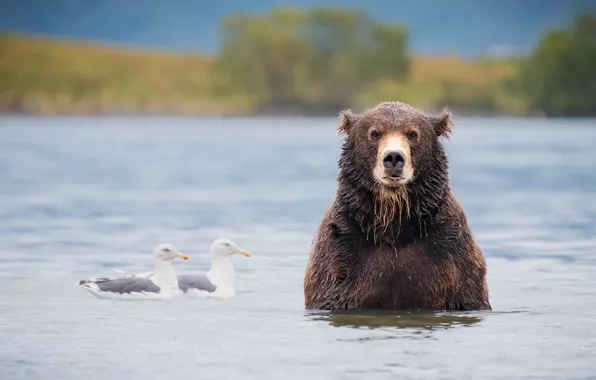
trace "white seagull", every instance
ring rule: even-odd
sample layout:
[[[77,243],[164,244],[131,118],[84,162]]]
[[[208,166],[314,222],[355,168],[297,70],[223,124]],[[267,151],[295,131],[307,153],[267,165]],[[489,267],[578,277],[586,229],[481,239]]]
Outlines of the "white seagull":
[[[211,248],[211,267],[209,271],[195,274],[182,274],[177,276],[179,289],[185,293],[192,296],[220,298],[231,298],[235,296],[235,272],[231,258],[235,254],[240,254],[246,257],[252,256],[247,250],[241,248],[228,238],[219,238],[212,243]],[[129,279],[134,278],[138,279],[151,278],[154,272],[129,273],[116,269],[116,271],[124,275],[124,277]]]
[[[94,278],[79,281],[77,285],[81,286],[95,296],[102,299],[169,299],[181,295],[177,277],[171,263],[173,259],[178,258],[188,260],[188,255],[178,251],[172,244],[158,244],[154,249],[154,271],[147,276],[143,277],[139,277],[133,276],[121,278]]]

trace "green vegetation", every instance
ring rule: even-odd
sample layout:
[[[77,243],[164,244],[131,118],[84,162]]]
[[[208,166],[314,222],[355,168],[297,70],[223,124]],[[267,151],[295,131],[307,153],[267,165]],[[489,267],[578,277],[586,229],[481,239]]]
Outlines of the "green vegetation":
[[[408,34],[403,26],[377,22],[361,11],[335,8],[319,8],[306,11],[284,7],[266,15],[230,15],[222,25],[223,46],[216,56],[141,51],[128,48],[4,34],[0,38],[0,111],[50,114],[105,113],[246,114],[290,109],[312,114],[320,112],[335,113],[342,107],[364,108],[385,100],[401,100],[423,108],[441,108],[446,105],[456,110],[469,110],[520,115],[539,110],[549,115],[592,115],[596,113],[596,14],[579,14],[571,30],[547,30],[538,47],[527,56],[510,59],[482,58],[468,60],[453,56],[411,56],[407,47]]]
[[[406,44],[407,34],[402,26],[376,23],[361,11],[322,8],[305,12],[292,9],[282,9],[265,16],[231,16],[223,25],[224,44],[214,67],[218,80],[217,93],[223,97],[232,96],[243,96],[252,106],[259,107],[293,106],[297,105],[311,109],[333,109],[352,104],[356,96],[365,89],[368,84],[386,78],[404,79],[407,75],[409,67]]]
[[[544,110],[548,115],[596,115],[596,13],[587,14],[577,16],[572,30],[551,30],[546,33],[538,47],[525,64],[522,74],[523,89],[529,100],[530,107]]]

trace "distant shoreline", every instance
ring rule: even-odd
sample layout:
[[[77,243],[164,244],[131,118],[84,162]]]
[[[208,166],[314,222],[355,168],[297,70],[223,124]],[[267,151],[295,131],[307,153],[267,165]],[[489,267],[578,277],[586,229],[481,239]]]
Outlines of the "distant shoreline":
[[[414,55],[409,58],[410,69],[406,79],[398,79],[390,75],[374,81],[368,80],[348,86],[353,93],[347,97],[340,91],[335,91],[330,81],[320,88],[319,84],[312,82],[308,89],[291,81],[288,94],[248,83],[245,87],[221,86],[222,78],[217,76],[217,56],[201,54],[176,54],[167,52],[142,50],[50,38],[35,38],[12,33],[0,33],[0,45],[3,55],[3,68],[0,72],[0,117],[26,116],[31,117],[195,117],[226,118],[325,117],[334,118],[350,103],[354,112],[360,112],[383,101],[400,100],[417,107],[430,114],[438,114],[443,106],[450,108],[456,117],[518,118],[596,118],[596,107],[568,104],[564,106],[543,106],[546,112],[534,109],[543,103],[531,102],[520,88],[521,61],[515,59],[503,60],[483,58],[465,59],[455,56],[436,56]],[[236,73],[236,80],[243,81],[242,73]]]
[[[197,110],[170,110],[166,111],[158,110],[151,111],[143,110],[125,110],[79,111],[59,111],[45,112],[0,110],[0,118],[15,117],[91,117],[96,118],[107,117],[176,117],[241,118],[304,118],[327,117],[336,118],[342,108],[335,109],[313,110],[296,107],[273,108],[251,111],[240,110],[236,111],[228,110],[211,110],[207,109]],[[533,118],[544,118],[548,116],[539,111],[518,113],[481,109],[472,109],[452,107],[447,106],[455,116],[472,117],[503,118],[510,117]],[[562,115],[561,118],[596,117],[596,115]],[[439,114],[442,109],[422,109],[426,114]],[[361,112],[365,110],[351,108],[355,112]]]

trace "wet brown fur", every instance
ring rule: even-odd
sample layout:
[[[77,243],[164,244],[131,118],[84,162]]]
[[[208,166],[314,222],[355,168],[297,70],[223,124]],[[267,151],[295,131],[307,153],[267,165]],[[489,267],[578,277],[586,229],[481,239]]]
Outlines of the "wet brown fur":
[[[315,237],[304,281],[305,306],[309,309],[344,309],[367,308],[394,309],[456,310],[490,310],[484,256],[475,242],[463,210],[451,192],[448,179],[448,161],[439,139],[450,135],[453,125],[450,113],[446,110],[438,116],[427,116],[407,104],[396,102],[384,102],[360,115],[356,115],[347,110],[340,112],[339,133],[347,136],[339,162],[338,188],[336,198],[325,214]],[[403,133],[415,128],[419,137],[410,144],[414,178],[404,186],[385,186],[372,176],[378,153],[375,144],[367,139],[367,132],[374,127],[385,133]]]
[[[390,189],[381,188],[379,192],[375,194],[374,207],[374,219],[375,223],[369,226],[369,233],[372,228],[372,238],[374,242],[378,241],[378,237],[386,233],[391,226],[396,216],[400,224],[404,213],[406,218],[409,217],[409,208],[408,195],[406,189],[402,187]]]

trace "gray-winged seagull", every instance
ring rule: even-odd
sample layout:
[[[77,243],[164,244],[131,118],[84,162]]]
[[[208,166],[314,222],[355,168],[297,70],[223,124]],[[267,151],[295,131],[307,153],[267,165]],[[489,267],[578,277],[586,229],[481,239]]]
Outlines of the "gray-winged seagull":
[[[188,261],[188,255],[178,251],[172,244],[159,244],[154,249],[154,271],[147,276],[141,277],[107,278],[109,277],[95,278],[80,281],[76,284],[81,286],[87,290],[98,298],[107,299],[169,299],[181,294],[176,274],[171,263],[174,258],[182,258]]]

